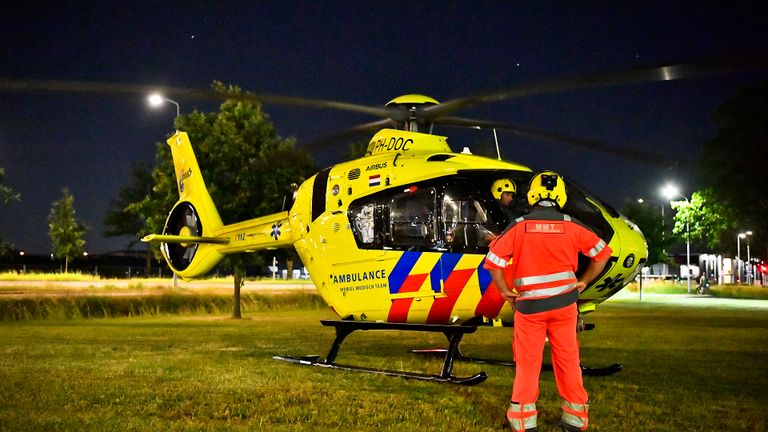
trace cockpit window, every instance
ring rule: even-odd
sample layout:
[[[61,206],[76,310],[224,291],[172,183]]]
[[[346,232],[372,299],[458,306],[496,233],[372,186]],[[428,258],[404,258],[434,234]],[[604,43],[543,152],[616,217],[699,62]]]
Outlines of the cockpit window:
[[[435,188],[431,188],[395,195],[390,201],[390,234],[393,246],[431,246],[435,244],[435,231],[436,219],[435,215],[436,193]]]
[[[579,188],[573,184],[567,185],[567,200],[563,212],[577,219],[588,226],[597,235],[606,242],[610,242],[614,232],[610,224],[608,223],[598,207],[588,200],[588,196]]]

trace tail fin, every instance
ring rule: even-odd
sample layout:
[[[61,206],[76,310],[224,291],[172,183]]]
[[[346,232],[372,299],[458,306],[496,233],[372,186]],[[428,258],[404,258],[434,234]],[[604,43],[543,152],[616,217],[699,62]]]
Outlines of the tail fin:
[[[151,235],[144,238],[144,242],[162,242],[161,249],[167,262],[174,272],[185,278],[203,275],[212,269],[223,257],[220,247],[229,243],[229,239],[215,236],[221,230],[223,223],[206,187],[187,133],[178,131],[167,142],[171,149],[179,195],[179,199],[169,214],[162,235]]]
[[[186,132],[177,131],[167,142],[171,149],[179,194],[179,203],[185,201],[195,207],[200,217],[204,222],[206,231],[212,233],[223,227],[222,221],[208,191],[200,170],[190,141]]]

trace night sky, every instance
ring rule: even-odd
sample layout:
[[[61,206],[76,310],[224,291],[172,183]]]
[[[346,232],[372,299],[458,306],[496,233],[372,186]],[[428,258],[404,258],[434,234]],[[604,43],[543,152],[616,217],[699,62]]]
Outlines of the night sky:
[[[766,15],[751,7],[733,2],[714,7],[679,2],[381,2],[118,1],[114,2],[7,1],[0,16],[0,78],[90,81],[208,88],[213,80],[235,84],[251,91],[380,105],[403,93],[421,93],[445,100],[562,76],[701,59],[759,50],[766,44]],[[73,192],[79,218],[90,227],[86,248],[92,254],[127,248],[128,238],[104,238],[101,221],[112,197],[129,182],[132,163],[153,163],[156,144],[173,131],[174,105],[149,109],[144,96],[88,96],[68,94],[0,94],[0,166],[7,168],[4,183],[23,195],[20,202],[0,206],[0,234],[27,253],[49,254],[47,214],[65,186]],[[766,73],[750,73],[585,90],[506,101],[457,113],[467,117],[508,122],[655,151],[671,159],[697,159],[703,142],[716,133],[711,114],[740,87],[766,79]],[[653,199],[661,183],[673,179],[687,196],[696,189],[692,169],[667,169],[553,143],[521,139],[510,133],[499,133],[504,157],[533,167],[556,169],[619,209],[628,199]],[[352,113],[265,106],[281,136],[295,136],[299,144],[374,118]],[[489,132],[443,130],[455,150],[488,138]],[[196,109],[215,110],[218,104],[178,99],[183,114]],[[338,151],[314,155],[320,168],[338,162]]]

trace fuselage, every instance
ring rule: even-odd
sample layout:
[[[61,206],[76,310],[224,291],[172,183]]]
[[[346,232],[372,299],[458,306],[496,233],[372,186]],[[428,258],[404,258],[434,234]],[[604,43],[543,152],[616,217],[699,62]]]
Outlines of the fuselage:
[[[519,164],[451,151],[444,137],[384,128],[370,141],[367,157],[329,167],[300,185],[293,207],[288,213],[293,244],[325,301],[342,317],[363,320],[422,323],[462,323],[481,318],[511,323],[513,311],[492,285],[490,275],[481,267],[487,251],[489,233],[498,236],[510,222],[515,213],[524,214],[525,206],[519,201],[509,210],[503,210],[491,195],[490,184],[498,178],[509,178],[517,183],[518,197],[524,197],[532,169]],[[580,310],[587,313],[632,280],[647,256],[647,246],[637,227],[612,209],[587,195],[572,184],[568,186],[568,202],[563,211],[587,225],[609,244],[614,252],[604,272],[580,296]]]

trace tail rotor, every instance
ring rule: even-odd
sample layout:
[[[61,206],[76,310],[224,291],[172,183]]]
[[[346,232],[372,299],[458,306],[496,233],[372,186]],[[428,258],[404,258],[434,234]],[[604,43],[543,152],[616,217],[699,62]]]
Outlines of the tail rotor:
[[[164,235],[173,235],[187,237],[198,237],[203,235],[203,227],[195,207],[191,203],[183,201],[178,203],[170,213],[165,225],[163,232]],[[169,259],[173,267],[177,270],[181,271],[186,269],[191,264],[198,249],[199,243],[183,243],[162,243],[165,254]]]

